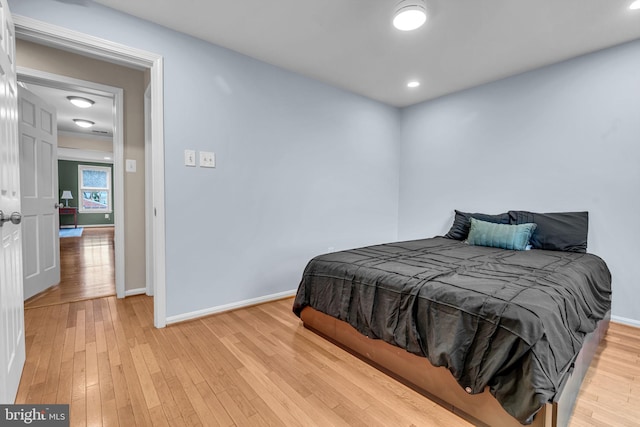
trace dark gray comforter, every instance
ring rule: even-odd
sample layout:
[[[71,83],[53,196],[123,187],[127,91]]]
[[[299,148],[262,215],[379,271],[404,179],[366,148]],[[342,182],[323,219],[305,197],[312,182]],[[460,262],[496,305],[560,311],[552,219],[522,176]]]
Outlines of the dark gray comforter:
[[[587,333],[592,332],[610,308],[611,276],[606,264],[597,256],[589,254],[536,250],[520,252],[468,245],[456,240],[435,238],[373,246],[318,256],[307,264],[292,310],[298,315],[306,305],[349,323],[365,336],[382,340],[428,358],[433,365],[447,367],[461,386],[476,394],[482,392],[486,386],[506,410],[523,424],[531,422],[533,415],[560,390]]]

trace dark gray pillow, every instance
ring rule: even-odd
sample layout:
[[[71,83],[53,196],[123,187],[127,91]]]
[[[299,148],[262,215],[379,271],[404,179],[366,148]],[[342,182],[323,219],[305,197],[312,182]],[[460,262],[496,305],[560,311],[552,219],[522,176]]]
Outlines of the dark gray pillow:
[[[510,224],[510,218],[508,213],[503,213],[496,215],[492,215],[481,213],[467,213],[456,210],[453,224],[448,233],[443,237],[459,240],[463,240],[467,238],[470,227],[470,219],[473,218],[483,221],[500,224]]]
[[[509,211],[510,223],[515,224],[533,223],[537,224],[536,229],[531,238],[530,242],[533,248],[539,249],[585,253],[587,249],[588,221],[588,212],[539,213],[524,211]]]

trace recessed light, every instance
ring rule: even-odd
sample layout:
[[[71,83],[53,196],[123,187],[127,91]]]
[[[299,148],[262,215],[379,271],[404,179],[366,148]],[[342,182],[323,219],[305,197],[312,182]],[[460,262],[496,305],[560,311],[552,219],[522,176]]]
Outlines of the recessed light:
[[[88,108],[95,104],[93,100],[86,98],[75,96],[68,96],[67,99],[74,105],[80,108]]]
[[[629,9],[634,10],[640,9],[640,0],[635,0],[629,7]]]
[[[410,88],[415,88],[419,87],[421,83],[418,81],[411,81],[407,83],[407,87]]]
[[[393,19],[393,24],[396,29],[403,31],[409,31],[414,30],[422,26],[426,21],[427,15],[424,0],[402,0],[396,7]]]
[[[92,127],[95,123],[91,121],[82,119],[73,119],[73,120],[77,126],[84,128],[88,128]]]

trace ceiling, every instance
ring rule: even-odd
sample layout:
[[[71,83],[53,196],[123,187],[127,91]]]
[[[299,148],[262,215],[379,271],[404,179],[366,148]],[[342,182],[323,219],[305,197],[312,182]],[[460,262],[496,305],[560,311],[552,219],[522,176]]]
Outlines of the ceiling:
[[[412,32],[397,31],[391,24],[393,9],[399,0],[251,0],[233,1],[211,0],[164,1],[152,0],[95,0],[96,2],[333,85],[391,105],[402,107],[625,42],[640,38],[640,10],[629,10],[632,0],[427,0],[428,20],[422,28]],[[411,79],[420,80],[421,87],[410,89],[405,84]]]
[[[77,90],[66,90],[39,85],[32,83],[21,83],[21,85],[41,98],[56,110],[57,116],[58,131],[77,133],[85,135],[108,137],[113,138],[114,114],[114,102],[112,97],[102,96]],[[95,103],[92,107],[84,109],[75,106],[68,101],[67,96],[79,96],[93,100]],[[73,122],[74,118],[92,121],[96,124],[93,127],[85,129],[78,126]]]

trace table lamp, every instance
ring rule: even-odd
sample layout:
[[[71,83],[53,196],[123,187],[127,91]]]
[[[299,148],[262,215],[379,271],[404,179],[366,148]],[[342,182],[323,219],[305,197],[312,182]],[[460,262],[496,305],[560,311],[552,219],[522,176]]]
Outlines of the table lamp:
[[[73,197],[70,190],[64,190],[61,197],[64,201],[65,199],[65,207],[68,207],[68,201],[69,199],[73,199]]]

